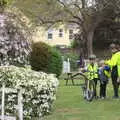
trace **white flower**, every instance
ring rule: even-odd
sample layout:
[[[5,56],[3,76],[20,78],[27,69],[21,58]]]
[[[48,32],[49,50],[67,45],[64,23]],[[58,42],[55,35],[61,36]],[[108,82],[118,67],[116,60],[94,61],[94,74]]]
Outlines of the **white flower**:
[[[1,67],[0,68],[0,83],[5,82],[6,86],[8,86],[17,89],[21,89],[24,97],[23,97],[24,115],[25,116],[29,119],[31,120],[31,117],[29,116],[33,115],[34,111],[36,111],[36,114],[39,116],[41,116],[45,114],[46,113],[50,112],[50,109],[53,102],[56,98],[56,95],[55,95],[57,88],[59,84],[59,82],[57,78],[52,74],[48,74],[41,72],[37,72],[27,68],[21,68],[13,66],[3,66]],[[8,101],[10,101],[14,102],[13,100],[15,97],[15,95],[12,95],[8,97]],[[11,108],[13,108],[9,105],[5,107]],[[35,110],[37,109],[38,111]]]

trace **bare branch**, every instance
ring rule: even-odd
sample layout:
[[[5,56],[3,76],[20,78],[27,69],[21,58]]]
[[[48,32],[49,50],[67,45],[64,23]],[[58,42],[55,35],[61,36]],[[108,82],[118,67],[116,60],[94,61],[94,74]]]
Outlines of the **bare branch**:
[[[62,0],[57,0],[57,2],[61,4],[61,6],[62,4],[64,8],[67,7],[64,3],[65,2],[60,1]]]
[[[85,6],[85,0],[81,0],[82,4],[82,7],[84,10]]]
[[[81,11],[81,9],[79,5],[75,3],[73,5],[78,8],[79,11]]]
[[[73,13],[70,9],[71,8],[67,8],[69,7],[65,5],[65,3],[60,0],[56,0],[62,5],[63,5],[65,11],[70,14],[73,18],[78,20],[79,22],[78,23],[79,25],[83,23],[81,22],[83,22],[81,18]],[[76,4],[74,4],[78,9],[79,7],[79,11],[81,11],[80,7]]]

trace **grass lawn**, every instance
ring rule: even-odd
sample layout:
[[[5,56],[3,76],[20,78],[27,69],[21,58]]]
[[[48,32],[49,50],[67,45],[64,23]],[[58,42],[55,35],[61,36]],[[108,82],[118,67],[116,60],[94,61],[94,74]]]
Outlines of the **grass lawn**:
[[[107,95],[109,97],[104,100],[99,100],[101,99],[95,100],[91,101],[93,102],[88,102],[83,99],[82,94],[82,90],[79,85],[73,86],[71,85],[65,86],[65,82],[64,80],[60,80],[60,84],[59,88],[57,92],[57,98],[55,102],[54,103],[53,109],[51,114],[43,118],[45,120],[120,120],[120,99],[112,99],[113,91],[111,85],[111,83],[109,83],[107,90],[107,92],[108,90]],[[69,82],[71,82],[70,80]],[[99,88],[99,85],[98,86]]]

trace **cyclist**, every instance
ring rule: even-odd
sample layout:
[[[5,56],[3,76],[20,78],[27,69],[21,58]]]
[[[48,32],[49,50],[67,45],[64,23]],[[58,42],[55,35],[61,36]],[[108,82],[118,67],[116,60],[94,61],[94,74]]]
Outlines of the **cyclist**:
[[[94,97],[97,98],[98,98],[96,89],[97,85],[98,77],[98,64],[96,62],[96,56],[93,54],[92,53],[89,57],[89,62],[86,68],[87,70],[87,76],[90,81],[93,81],[95,86],[94,87]]]
[[[104,60],[101,60],[99,63],[99,70],[98,74],[99,72],[100,86],[100,97],[101,99],[105,99],[106,97],[106,89],[108,81],[110,77],[110,71],[111,71],[109,66],[108,66],[104,64]]]
[[[119,84],[118,82],[120,81],[120,50],[118,46],[119,45],[113,44],[111,44],[110,47],[112,54],[112,55],[111,59],[105,62],[107,64],[111,67],[111,74],[112,82],[113,86],[114,94],[113,98],[119,98],[118,92]]]

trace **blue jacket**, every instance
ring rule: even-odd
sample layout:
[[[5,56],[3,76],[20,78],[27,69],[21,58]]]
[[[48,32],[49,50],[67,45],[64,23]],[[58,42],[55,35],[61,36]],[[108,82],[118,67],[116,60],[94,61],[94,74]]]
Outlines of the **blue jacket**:
[[[109,75],[110,67],[106,66],[105,67],[101,69],[100,68],[98,72],[100,81],[103,82],[108,82],[110,76]],[[107,74],[106,75],[106,73],[107,73]]]

